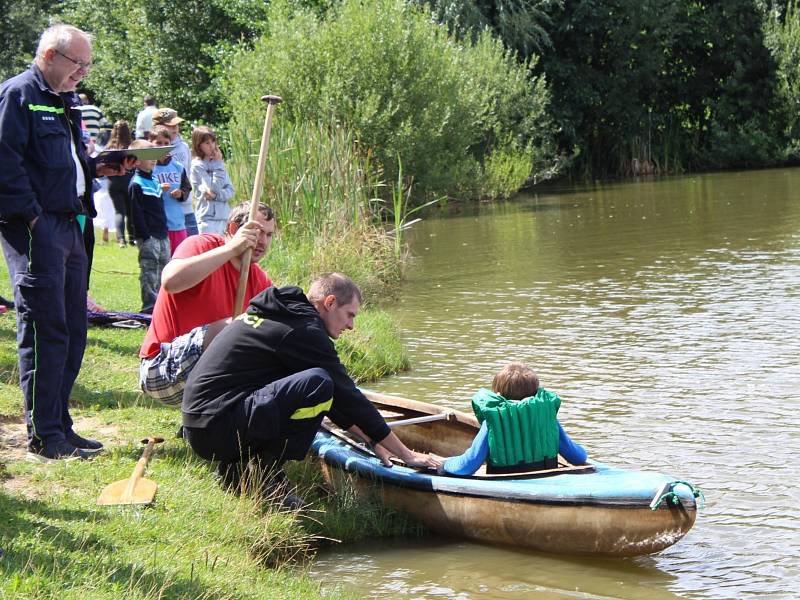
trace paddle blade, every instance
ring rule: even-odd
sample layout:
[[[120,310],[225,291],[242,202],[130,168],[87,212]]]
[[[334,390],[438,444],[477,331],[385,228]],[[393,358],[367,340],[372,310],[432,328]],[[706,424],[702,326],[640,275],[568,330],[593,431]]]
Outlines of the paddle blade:
[[[121,480],[110,484],[105,487],[98,498],[97,503],[101,505],[143,505],[152,503],[154,499],[157,489],[156,482],[145,478],[141,478],[136,481],[131,493],[127,493],[130,479]]]

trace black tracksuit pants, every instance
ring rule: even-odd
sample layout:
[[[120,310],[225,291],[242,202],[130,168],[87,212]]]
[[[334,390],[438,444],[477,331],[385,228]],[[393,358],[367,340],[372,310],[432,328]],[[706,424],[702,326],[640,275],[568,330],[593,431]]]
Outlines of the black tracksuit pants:
[[[285,460],[300,460],[304,458],[326,412],[330,409],[333,390],[333,380],[323,368],[312,368],[286,377],[271,383],[253,392],[232,410],[220,415],[206,428],[184,427],[185,436],[195,452],[204,459],[234,462],[256,457],[279,463]]]

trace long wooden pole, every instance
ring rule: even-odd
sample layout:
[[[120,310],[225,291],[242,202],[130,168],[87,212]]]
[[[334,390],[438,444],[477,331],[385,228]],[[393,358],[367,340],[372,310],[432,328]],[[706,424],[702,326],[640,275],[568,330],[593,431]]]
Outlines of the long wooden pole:
[[[276,105],[282,101],[281,96],[267,95],[260,98],[267,103],[267,108],[256,173],[251,200],[249,216],[249,220],[255,220],[257,216],[269,144],[273,115]],[[241,256],[240,275],[233,310],[233,318],[237,317],[244,309],[243,305],[247,284],[251,260],[252,250],[248,248]]]

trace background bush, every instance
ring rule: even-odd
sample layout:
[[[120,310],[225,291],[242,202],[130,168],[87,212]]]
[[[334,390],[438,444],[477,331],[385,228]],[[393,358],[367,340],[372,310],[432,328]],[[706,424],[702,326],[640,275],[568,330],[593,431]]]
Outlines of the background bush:
[[[269,7],[267,32],[255,41],[252,50],[241,51],[232,62],[223,85],[235,123],[231,136],[239,125],[253,123],[245,128],[254,131],[263,114],[256,97],[268,91],[284,97],[283,118],[295,123],[339,123],[351,130],[363,156],[370,152],[374,172],[387,181],[395,181],[401,163],[405,173],[412,175],[419,191],[434,194],[479,195],[484,161],[502,139],[504,153],[553,163],[552,128],[546,114],[549,98],[543,79],[533,76],[527,63],[521,64],[486,32],[474,43],[456,41],[443,25],[436,24],[426,10],[397,0],[346,0],[323,14],[277,1]]]
[[[788,0],[785,11],[775,9],[769,13],[765,26],[767,43],[777,63],[778,94],[779,94],[781,110],[776,121],[783,123],[786,142],[784,149],[784,158],[794,161],[800,160],[800,13],[797,0]]]

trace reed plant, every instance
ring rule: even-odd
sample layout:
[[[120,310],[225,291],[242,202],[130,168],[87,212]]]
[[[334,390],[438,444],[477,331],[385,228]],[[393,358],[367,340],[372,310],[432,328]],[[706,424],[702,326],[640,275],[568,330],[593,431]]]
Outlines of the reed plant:
[[[315,275],[330,271],[341,271],[353,278],[362,288],[368,303],[394,295],[400,281],[402,266],[402,258],[391,251],[394,243],[381,222],[379,193],[381,174],[368,151],[362,151],[353,133],[339,123],[294,123],[278,115],[274,122],[264,176],[265,188],[263,197],[275,210],[280,234],[272,254],[270,273],[274,280],[306,286]],[[231,177],[237,189],[251,189],[255,178],[255,166],[262,126],[263,108],[254,103],[246,110],[240,111],[230,124],[230,140],[232,156],[229,164]]]
[[[292,122],[282,118],[279,112],[274,122],[264,176],[266,198],[276,212],[279,225],[286,239],[294,241],[331,230],[339,231],[363,226],[365,221],[372,224],[371,204],[376,193],[380,174],[374,170],[370,152],[358,152],[358,143],[351,131],[336,122],[324,123]],[[263,111],[252,109],[246,113],[241,112],[231,121],[230,138],[232,157],[229,163],[230,174],[236,189],[252,191],[261,134]]]
[[[394,242],[394,250],[395,258],[399,261],[404,261],[405,257],[404,232],[420,220],[420,218],[410,219],[413,215],[445,200],[444,196],[437,197],[420,204],[414,204],[412,195],[413,187],[413,177],[404,178],[402,159],[397,157],[397,176],[396,181],[391,187],[391,205],[385,205],[382,209],[388,216],[382,214],[382,219],[391,224],[390,234]]]

